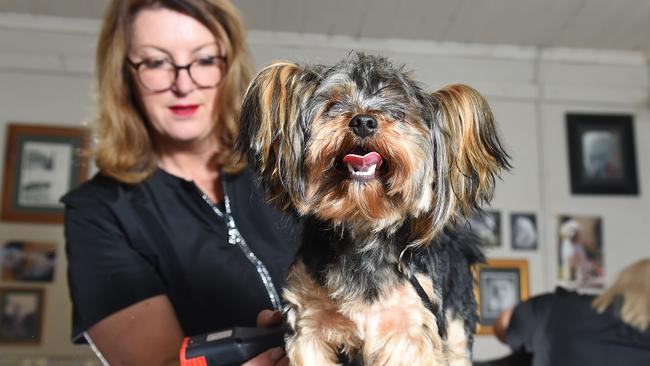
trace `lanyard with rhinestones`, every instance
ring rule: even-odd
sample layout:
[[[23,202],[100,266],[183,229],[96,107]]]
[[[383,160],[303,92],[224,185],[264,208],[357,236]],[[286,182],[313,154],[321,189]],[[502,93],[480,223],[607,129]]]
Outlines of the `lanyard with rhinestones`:
[[[232,214],[229,197],[226,190],[226,185],[224,181],[223,187],[224,193],[224,200],[225,212],[221,211],[214,202],[210,199],[208,195],[199,190],[203,199],[220,218],[224,221],[228,228],[228,242],[232,245],[236,245],[240,248],[251,263],[255,266],[260,278],[266,289],[274,309],[280,310],[282,306],[280,299],[271,278],[269,271],[262,262],[253,252],[247,244],[245,240],[236,226],[233,214]]]

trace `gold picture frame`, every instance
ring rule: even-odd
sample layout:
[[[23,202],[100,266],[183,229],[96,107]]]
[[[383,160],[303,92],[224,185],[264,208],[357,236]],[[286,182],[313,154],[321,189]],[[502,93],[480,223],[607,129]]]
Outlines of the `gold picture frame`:
[[[477,325],[477,334],[482,335],[489,335],[494,334],[494,330],[493,326],[498,316],[502,311],[515,305],[519,302],[528,299],[529,295],[529,285],[528,262],[526,259],[488,259],[486,263],[474,267],[474,274],[475,284],[474,289],[477,302],[477,309],[479,316],[479,321]]]

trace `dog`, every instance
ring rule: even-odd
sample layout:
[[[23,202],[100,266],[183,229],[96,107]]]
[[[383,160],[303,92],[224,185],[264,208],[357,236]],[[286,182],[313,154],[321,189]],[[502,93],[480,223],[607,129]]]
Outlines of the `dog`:
[[[490,201],[499,173],[510,168],[509,157],[503,148],[488,103],[476,90],[464,85],[452,85],[430,94],[401,67],[395,66],[386,58],[353,52],[336,65],[303,66],[289,62],[277,62],[263,69],[250,84],[242,103],[237,151],[248,156],[248,164],[260,178],[269,202],[279,209],[296,213],[304,222],[303,241],[288,275],[283,295],[287,325],[286,350],[293,366],[334,366],[345,362],[375,366],[420,365],[470,365],[473,336],[477,320],[471,266],[484,259],[476,238],[461,228],[460,220]]]

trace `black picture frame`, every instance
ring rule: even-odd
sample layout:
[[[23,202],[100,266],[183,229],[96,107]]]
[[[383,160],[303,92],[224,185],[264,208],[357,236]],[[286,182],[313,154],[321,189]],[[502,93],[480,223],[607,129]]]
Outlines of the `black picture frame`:
[[[567,113],[566,118],[570,174],[571,194],[612,195],[639,195],[634,135],[633,116],[625,114],[589,114]]]

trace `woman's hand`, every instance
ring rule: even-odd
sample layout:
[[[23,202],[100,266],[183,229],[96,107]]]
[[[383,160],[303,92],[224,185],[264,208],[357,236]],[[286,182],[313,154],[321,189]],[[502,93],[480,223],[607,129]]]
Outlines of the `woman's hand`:
[[[499,339],[502,343],[507,344],[507,338],[506,338],[508,326],[513,312],[513,308],[508,308],[500,313],[500,314],[495,322],[493,327],[495,336]]]
[[[241,366],[289,366],[289,360],[286,356],[283,347],[278,347],[267,350],[244,364]],[[257,327],[270,327],[278,325],[282,322],[282,316],[279,311],[263,310],[258,314],[257,321]]]

